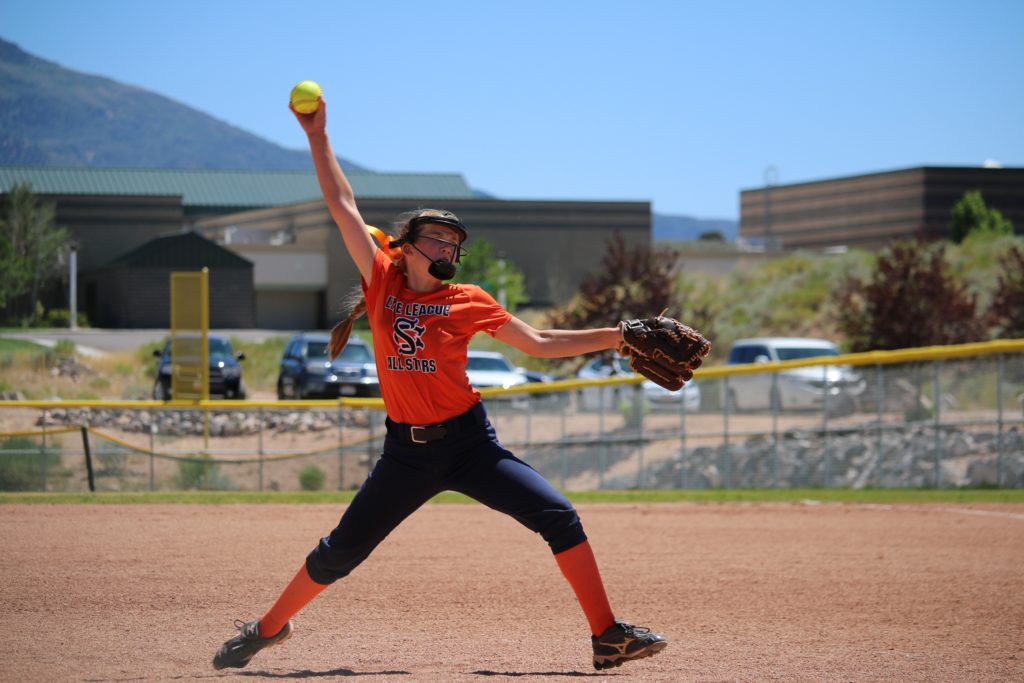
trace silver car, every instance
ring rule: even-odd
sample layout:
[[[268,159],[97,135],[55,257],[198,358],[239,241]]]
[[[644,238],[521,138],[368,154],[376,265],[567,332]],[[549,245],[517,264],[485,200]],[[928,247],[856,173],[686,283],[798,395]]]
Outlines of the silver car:
[[[470,383],[476,389],[491,388],[508,388],[524,384],[529,381],[525,375],[511,363],[505,355],[499,352],[494,352],[475,350],[467,350],[467,358],[466,373]],[[489,401],[509,401],[514,405],[526,404],[528,397],[524,394],[514,394],[507,396],[501,396],[489,397]]]
[[[817,409],[822,407],[827,394],[831,412],[849,412],[866,387],[866,381],[849,366],[825,365],[797,368],[779,372],[773,388],[773,372],[740,375],[729,378],[728,405],[735,410],[756,410],[769,409],[774,405],[781,409]],[[787,361],[840,355],[836,345],[828,340],[811,338],[765,337],[738,340],[733,344],[728,361],[730,365]]]
[[[689,381],[682,389],[672,392],[649,380],[644,380],[641,385],[644,397],[652,408],[662,408],[679,410],[682,404],[688,412],[700,410],[701,394],[698,384]],[[589,387],[580,390],[578,396],[578,406],[581,410],[618,409],[622,403],[632,396],[634,389],[632,385],[601,386]],[[626,358],[616,357],[610,361],[602,356],[584,365],[577,374],[577,379],[604,379],[613,377],[636,376]]]
[[[466,372],[471,385],[477,388],[489,388],[496,387],[507,388],[527,383],[527,378],[513,366],[506,356],[498,352],[468,350]]]

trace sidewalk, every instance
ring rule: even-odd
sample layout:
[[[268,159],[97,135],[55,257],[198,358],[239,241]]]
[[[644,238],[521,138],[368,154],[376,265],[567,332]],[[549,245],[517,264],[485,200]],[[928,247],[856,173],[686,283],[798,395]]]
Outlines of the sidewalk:
[[[10,331],[0,331],[0,338],[19,339],[39,344],[51,348],[60,340],[71,340],[79,352],[88,357],[94,357],[109,353],[136,349],[146,344],[161,341],[169,336],[169,329],[108,329],[84,328],[76,330],[47,328]],[[295,331],[279,330],[245,329],[211,329],[210,333],[252,342],[259,342],[272,337],[287,337],[293,335]]]

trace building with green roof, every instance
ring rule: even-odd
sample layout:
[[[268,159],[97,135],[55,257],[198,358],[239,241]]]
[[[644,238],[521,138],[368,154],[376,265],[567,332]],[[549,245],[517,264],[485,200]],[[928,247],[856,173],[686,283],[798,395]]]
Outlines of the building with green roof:
[[[300,202],[321,197],[315,171],[252,171],[145,169],[115,169],[76,167],[46,167],[0,166],[0,192],[6,193],[13,184],[29,182],[36,194],[57,197],[87,196],[148,197],[179,197],[186,219]],[[392,173],[351,173],[346,174],[358,198],[393,198],[434,200],[475,198],[473,191],[460,174]]]
[[[248,171],[0,166],[0,204],[13,185],[27,183],[40,200],[55,204],[57,224],[69,228],[78,249],[78,267],[89,287],[78,287],[78,309],[93,321],[108,327],[138,327],[141,316],[118,315],[132,306],[105,299],[101,313],[97,292],[103,288],[104,297],[140,297],[166,290],[166,283],[156,282],[149,288],[135,266],[131,288],[103,287],[103,278],[124,268],[117,260],[157,238],[194,230],[252,263],[256,326],[273,329],[324,328],[335,318],[336,302],[359,281],[323,201],[314,171]],[[452,209],[471,226],[471,239],[487,238],[500,254],[524,271],[529,302],[543,307],[570,298],[585,275],[598,268],[612,234],[621,233],[629,247],[651,244],[650,202],[520,201],[479,197],[460,174],[347,172],[365,221],[383,228],[400,212],[424,206]],[[67,308],[67,291],[50,292],[45,304]],[[198,252],[191,261],[196,269],[203,267],[203,254]],[[152,279],[167,278],[163,270],[153,270]]]
[[[0,202],[13,185],[28,183],[40,200],[55,203],[57,223],[70,229],[79,250],[79,266],[83,271],[99,267],[157,236],[188,229],[200,219],[242,211],[279,206],[321,198],[314,171],[249,171],[0,166]],[[459,174],[427,174],[351,173],[348,177],[359,197],[429,201],[473,198],[475,194]]]

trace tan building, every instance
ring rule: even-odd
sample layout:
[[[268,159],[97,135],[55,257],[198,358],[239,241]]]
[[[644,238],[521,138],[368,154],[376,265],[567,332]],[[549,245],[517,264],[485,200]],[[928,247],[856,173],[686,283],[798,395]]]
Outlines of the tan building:
[[[127,299],[160,302],[166,289],[166,273],[155,270],[147,280],[144,269],[131,267],[132,287],[104,287],[104,281],[127,267],[120,258],[160,238],[194,229],[252,264],[251,301],[255,301],[254,326],[275,329],[323,329],[333,323],[342,296],[358,284],[356,271],[345,253],[340,236],[326,210],[314,172],[24,167],[0,167],[0,205],[13,183],[30,183],[39,200],[55,203],[57,224],[68,227],[78,247],[78,309],[98,324],[114,328],[153,324],[139,315]],[[460,174],[348,173],[366,221],[385,229],[400,212],[424,206],[452,209],[470,227],[470,254],[473,239],[487,238],[503,256],[524,272],[526,292],[531,305],[545,306],[566,301],[575,293],[584,275],[600,268],[609,238],[619,231],[629,247],[651,244],[651,215],[649,202],[591,202],[513,201],[478,198]],[[47,307],[69,308],[66,283],[45,295]],[[188,262],[198,268],[212,251],[197,251]],[[243,292],[236,293],[239,301],[246,300]]]
[[[650,204],[646,202],[592,202],[514,201],[487,199],[455,199],[432,201],[361,198],[358,205],[366,222],[393,233],[391,223],[401,212],[421,207],[445,208],[457,214],[469,228],[468,251],[472,259],[473,241],[483,238],[494,245],[497,253],[523,271],[529,305],[546,306],[567,301],[576,292],[584,276],[599,269],[610,238],[618,231],[630,247],[651,244]],[[358,273],[346,252],[339,233],[322,200],[198,220],[194,228],[253,263],[258,327],[285,329],[309,327],[322,328],[335,319],[341,301],[348,292],[359,284]]]
[[[931,239],[947,238],[952,208],[967,191],[979,190],[989,207],[997,209],[1013,223],[1018,234],[1024,233],[1024,168],[921,167],[872,174],[743,190],[740,197],[740,239],[746,243],[766,245],[770,249],[823,249],[839,247],[878,248],[893,239],[920,237]]]

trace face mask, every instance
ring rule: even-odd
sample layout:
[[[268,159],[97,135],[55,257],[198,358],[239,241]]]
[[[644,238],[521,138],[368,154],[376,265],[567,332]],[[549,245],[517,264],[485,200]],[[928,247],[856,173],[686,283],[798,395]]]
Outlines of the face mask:
[[[443,281],[452,279],[455,275],[457,271],[456,267],[451,261],[442,258],[432,261],[428,269],[429,274],[439,280]],[[413,243],[410,245],[426,258],[430,259],[420,248]]]

